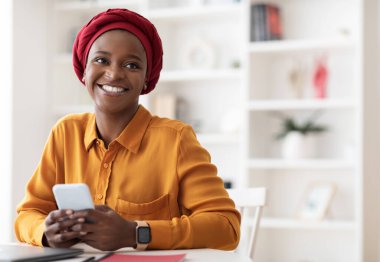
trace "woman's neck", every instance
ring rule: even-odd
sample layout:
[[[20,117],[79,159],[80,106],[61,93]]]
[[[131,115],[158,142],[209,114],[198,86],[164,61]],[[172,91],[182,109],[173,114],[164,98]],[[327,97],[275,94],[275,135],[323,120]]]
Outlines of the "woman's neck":
[[[138,104],[136,107],[122,114],[112,114],[103,112],[99,110],[95,109],[96,120],[96,124],[98,133],[100,139],[102,139],[107,149],[110,143],[117,138],[129,123],[134,116],[138,108]]]

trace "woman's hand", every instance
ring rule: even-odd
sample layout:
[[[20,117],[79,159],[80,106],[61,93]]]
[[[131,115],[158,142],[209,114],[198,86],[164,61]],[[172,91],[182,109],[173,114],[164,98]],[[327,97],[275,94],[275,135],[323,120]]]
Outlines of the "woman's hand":
[[[133,247],[136,243],[136,233],[135,231],[137,223],[133,221],[126,221],[112,209],[105,205],[95,206],[95,210],[76,211],[73,216],[77,219],[83,218],[86,222],[86,223],[77,224],[72,227],[72,230],[77,233],[82,232],[80,239],[87,244],[97,249],[110,251],[125,247]]]
[[[46,227],[43,238],[43,245],[53,247],[69,247],[75,244],[80,241],[79,237],[85,233],[81,232],[73,231],[72,232],[71,227],[77,224],[82,224],[85,220],[82,218],[73,218],[73,210],[56,210],[49,213],[49,214],[45,220],[45,225]]]

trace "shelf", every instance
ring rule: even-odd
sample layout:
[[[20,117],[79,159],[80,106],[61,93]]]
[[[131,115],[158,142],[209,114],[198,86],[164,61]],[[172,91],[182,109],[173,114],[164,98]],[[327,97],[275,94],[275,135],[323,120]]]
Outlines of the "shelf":
[[[344,231],[349,230],[355,230],[355,222],[351,221],[334,221],[330,220],[330,221],[326,220],[320,221],[312,221],[283,218],[262,218],[260,223],[260,227],[264,229],[289,229],[312,230],[340,230]]]
[[[265,169],[269,170],[274,169],[272,170],[279,169],[302,169],[319,170],[334,169],[338,170],[343,169],[350,169],[354,168],[354,162],[349,160],[319,159],[292,160],[274,159],[269,159],[271,158],[266,159],[253,159],[249,160],[247,164],[249,169]]]
[[[162,82],[172,82],[180,81],[203,80],[212,80],[219,79],[223,80],[228,79],[239,79],[241,76],[241,71],[236,69],[210,69],[206,70],[186,70],[180,71],[182,70],[172,71],[164,71],[161,73],[160,80]]]
[[[277,100],[257,101],[253,101],[249,102],[247,106],[249,110],[256,111],[269,111],[274,110],[272,111],[281,110],[302,110],[325,109],[354,109],[356,105],[354,101],[350,100],[337,100],[331,99],[317,100],[313,100]]]
[[[237,134],[230,134],[212,133],[198,133],[197,136],[198,139],[201,144],[205,144],[209,145],[216,144],[238,144],[239,140],[239,135]]]
[[[249,44],[248,52],[252,54],[259,53],[277,52],[304,51],[320,50],[329,49],[349,49],[354,47],[354,43],[351,39],[340,37],[342,38],[322,39],[313,39],[291,40],[265,41],[266,42],[254,42]]]
[[[204,5],[195,7],[195,6],[174,7],[170,8],[162,8],[154,10],[148,10],[144,15],[149,19],[153,19],[157,20],[159,19],[163,20],[172,19],[178,19],[195,18],[193,17],[199,18],[204,17],[208,18],[211,16],[219,16],[217,15],[223,16],[228,15],[226,16],[237,15],[241,10],[241,5],[237,4],[228,4],[222,5]]]
[[[53,108],[53,112],[55,116],[62,116],[68,114],[79,113],[90,112],[94,112],[94,107],[91,105],[74,105],[70,106],[58,106]]]
[[[109,1],[103,0],[99,0],[95,1],[62,1],[58,3],[55,4],[54,9],[57,11],[84,11],[103,10],[107,8],[118,8],[139,6],[141,1],[137,0],[107,0]]]

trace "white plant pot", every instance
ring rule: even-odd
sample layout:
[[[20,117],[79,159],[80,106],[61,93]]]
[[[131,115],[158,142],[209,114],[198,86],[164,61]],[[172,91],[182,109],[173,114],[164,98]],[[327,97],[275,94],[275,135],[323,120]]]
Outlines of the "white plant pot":
[[[284,139],[282,145],[281,151],[283,159],[294,159],[292,160],[298,159],[311,158],[316,156],[316,135],[304,135],[299,132],[292,131],[287,134]]]

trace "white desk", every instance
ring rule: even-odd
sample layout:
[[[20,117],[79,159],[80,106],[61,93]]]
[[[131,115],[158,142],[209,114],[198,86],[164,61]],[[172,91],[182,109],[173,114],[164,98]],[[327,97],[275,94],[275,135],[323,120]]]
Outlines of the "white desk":
[[[247,256],[233,252],[229,251],[225,251],[210,249],[197,249],[175,250],[164,250],[142,251],[136,251],[132,249],[123,249],[115,252],[115,253],[140,255],[158,255],[181,254],[186,254],[185,260],[183,261],[188,262],[192,261],[195,262],[211,262],[215,261],[222,262],[252,262]],[[105,254],[90,248],[81,244],[73,247],[80,248],[85,250],[85,254],[77,258],[69,259],[59,261],[72,262],[80,262],[91,256],[100,257]]]

